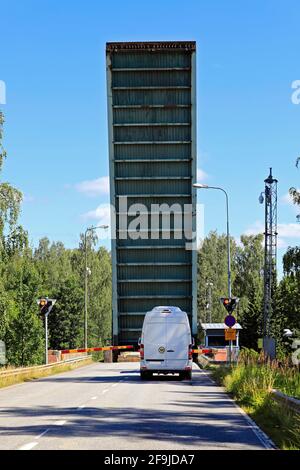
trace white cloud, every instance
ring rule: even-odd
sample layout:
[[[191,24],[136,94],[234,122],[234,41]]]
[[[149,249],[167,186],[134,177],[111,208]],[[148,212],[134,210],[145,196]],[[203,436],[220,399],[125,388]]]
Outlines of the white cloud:
[[[197,182],[201,182],[207,179],[208,175],[200,168],[198,168],[197,171]]]
[[[262,222],[260,221],[255,221],[256,222],[246,230],[245,229],[244,234],[248,236],[251,235],[256,235],[264,232],[264,226]]]
[[[81,216],[85,219],[97,221],[97,224],[102,225],[102,224],[109,225],[110,225],[110,205],[108,204],[101,204],[94,210],[89,211]]]
[[[97,235],[100,240],[107,239],[111,239],[111,229],[110,204],[101,204],[94,210],[89,211],[81,216],[84,220],[92,220],[94,226],[104,225],[108,225],[108,229],[100,229],[96,230]]]
[[[284,224],[282,223],[277,226],[278,235],[277,244],[278,248],[285,248],[289,245],[289,241],[285,239],[291,239],[299,241],[300,239],[300,224],[296,223],[290,223]],[[260,233],[264,233],[264,224],[260,221],[256,221],[253,225],[248,228],[244,233],[246,235],[255,235]]]
[[[75,185],[76,190],[81,193],[85,194],[88,196],[108,195],[109,193],[109,177],[107,176],[103,176],[105,177],[101,177],[94,180],[87,180],[79,183]]]
[[[35,198],[32,196],[28,194],[23,194],[23,198],[22,202],[25,203],[30,203],[35,201]]]
[[[296,238],[300,239],[300,224],[296,223],[290,223],[288,224],[278,224],[278,233],[280,237],[289,238]]]
[[[281,201],[286,204],[290,204],[289,205],[293,204],[293,201],[289,193],[289,192],[287,193],[281,197]]]
[[[284,249],[288,248],[289,244],[290,243],[288,243],[283,239],[279,237],[277,237],[277,248],[280,249]]]

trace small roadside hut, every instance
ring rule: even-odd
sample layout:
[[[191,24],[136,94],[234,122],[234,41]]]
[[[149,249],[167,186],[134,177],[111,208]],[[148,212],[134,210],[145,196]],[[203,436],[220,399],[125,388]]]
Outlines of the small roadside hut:
[[[201,323],[201,327],[204,332],[204,343],[205,347],[216,347],[214,348],[224,347],[228,346],[229,342],[225,340],[225,330],[229,328],[223,323]],[[236,323],[233,327],[233,329],[237,330],[236,335],[236,341],[232,340],[232,345],[238,348],[239,346],[239,332],[242,328],[240,324]]]

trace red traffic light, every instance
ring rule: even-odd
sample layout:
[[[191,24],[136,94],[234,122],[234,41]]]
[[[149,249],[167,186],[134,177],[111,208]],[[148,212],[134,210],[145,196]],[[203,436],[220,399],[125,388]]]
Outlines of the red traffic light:
[[[230,315],[236,307],[239,301],[240,300],[236,297],[230,298],[225,298],[223,297],[220,299],[223,305],[228,312]]]
[[[47,315],[51,310],[55,302],[56,301],[52,299],[42,298],[38,300],[38,304],[40,309],[40,314]]]

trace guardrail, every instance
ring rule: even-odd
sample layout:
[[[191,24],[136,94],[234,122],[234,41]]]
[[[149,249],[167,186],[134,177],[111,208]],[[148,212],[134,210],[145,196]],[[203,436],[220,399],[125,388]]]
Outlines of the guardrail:
[[[68,360],[58,362],[45,365],[34,366],[22,368],[11,369],[0,371],[0,378],[13,376],[16,375],[25,374],[36,371],[49,369],[49,368],[72,363],[79,362],[89,359],[92,356],[84,356],[84,357],[68,359]]]
[[[275,389],[273,389],[271,393],[271,398],[275,401],[279,402],[280,403],[284,403],[287,407],[296,412],[300,414],[300,400],[289,396]]]
[[[96,347],[88,348],[74,349],[70,349],[60,350],[61,354],[79,353],[88,352],[111,351],[110,350],[114,351],[115,350],[133,349],[133,348],[132,344],[127,346],[114,346]]]

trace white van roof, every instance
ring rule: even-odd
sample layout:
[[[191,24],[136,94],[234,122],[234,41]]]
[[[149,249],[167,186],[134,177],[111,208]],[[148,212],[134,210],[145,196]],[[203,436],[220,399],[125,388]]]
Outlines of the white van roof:
[[[148,321],[154,320],[155,319],[156,320],[168,317],[173,320],[178,321],[179,319],[182,323],[182,320],[186,321],[187,320],[187,316],[186,312],[183,312],[179,307],[171,306],[157,306],[159,307],[154,307],[151,311],[147,312],[146,316]]]

